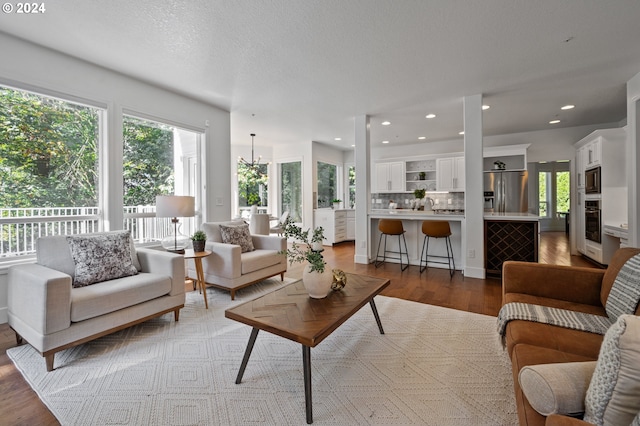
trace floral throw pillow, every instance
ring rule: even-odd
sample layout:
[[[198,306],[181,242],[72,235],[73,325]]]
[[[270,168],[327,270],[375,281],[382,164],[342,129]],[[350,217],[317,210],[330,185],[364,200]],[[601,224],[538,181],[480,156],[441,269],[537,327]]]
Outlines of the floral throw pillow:
[[[96,283],[118,278],[137,274],[138,272],[132,261],[131,252],[131,236],[129,231],[114,232],[86,235],[75,235],[66,237],[75,266],[75,274],[73,282],[73,288],[83,287]]]
[[[249,227],[246,223],[241,225],[219,225],[223,243],[229,244],[240,245],[242,253],[249,252],[254,250],[253,242],[250,234]]]

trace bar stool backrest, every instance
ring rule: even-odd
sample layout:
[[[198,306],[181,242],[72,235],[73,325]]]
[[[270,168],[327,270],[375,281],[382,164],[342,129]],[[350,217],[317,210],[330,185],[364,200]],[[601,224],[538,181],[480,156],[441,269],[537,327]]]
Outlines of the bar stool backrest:
[[[437,221],[425,220],[422,224],[422,233],[430,237],[441,238],[451,236],[450,226],[448,221]]]
[[[400,235],[404,233],[403,225],[401,220],[391,219],[380,219],[378,225],[379,231],[384,234],[393,235]]]

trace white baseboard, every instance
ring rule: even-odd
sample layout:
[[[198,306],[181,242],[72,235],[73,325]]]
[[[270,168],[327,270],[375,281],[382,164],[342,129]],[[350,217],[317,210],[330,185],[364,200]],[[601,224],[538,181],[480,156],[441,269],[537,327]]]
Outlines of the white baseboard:
[[[4,307],[6,308],[0,308],[0,324],[3,324],[8,322],[8,308]]]
[[[464,273],[465,277],[483,279],[487,278],[486,277],[486,271],[484,268],[466,267],[464,269]]]
[[[354,263],[362,264],[366,264],[370,263],[367,255],[355,255],[354,258]]]

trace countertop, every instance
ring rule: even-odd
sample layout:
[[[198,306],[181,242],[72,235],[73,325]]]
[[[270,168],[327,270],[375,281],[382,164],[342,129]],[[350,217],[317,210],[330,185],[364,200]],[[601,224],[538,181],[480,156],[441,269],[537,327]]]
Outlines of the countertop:
[[[390,218],[406,220],[438,220],[461,221],[465,218],[464,214],[446,213],[436,213],[433,211],[419,211],[407,209],[372,209],[369,214],[369,217],[374,219],[379,218]]]
[[[484,213],[484,219],[487,220],[495,219],[496,220],[503,220],[526,221],[533,221],[533,220],[537,221],[541,218],[538,215],[530,213],[524,212],[506,212],[504,213]]]

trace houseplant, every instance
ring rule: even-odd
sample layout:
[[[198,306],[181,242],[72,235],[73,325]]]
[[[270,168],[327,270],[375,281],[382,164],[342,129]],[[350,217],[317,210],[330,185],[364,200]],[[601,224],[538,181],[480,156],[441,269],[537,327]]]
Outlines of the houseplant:
[[[206,233],[201,230],[197,230],[191,237],[194,252],[201,252],[205,250],[206,238]]]
[[[288,258],[290,263],[298,262],[302,263],[306,262],[303,272],[303,283],[310,297],[319,299],[327,296],[331,288],[333,277],[332,272],[326,272],[326,264],[321,253],[322,250],[314,250],[313,248],[317,242],[321,244],[324,237],[324,231],[322,227],[318,227],[304,231],[303,232],[302,228],[291,221],[288,221],[284,229],[284,236],[288,239],[293,240],[289,248],[283,252]]]
[[[343,201],[339,199],[333,199],[332,202],[332,208],[337,209],[340,207],[340,203]]]

